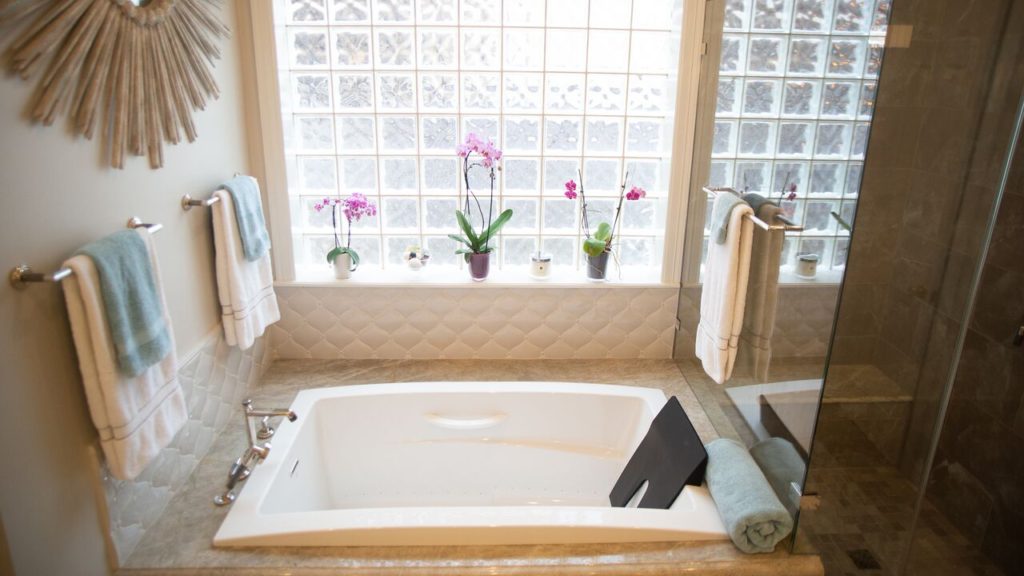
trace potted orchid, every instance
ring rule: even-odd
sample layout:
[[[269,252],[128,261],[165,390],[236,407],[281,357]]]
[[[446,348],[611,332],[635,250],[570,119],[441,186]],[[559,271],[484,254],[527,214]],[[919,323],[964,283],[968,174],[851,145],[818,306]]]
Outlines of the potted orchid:
[[[330,209],[331,213],[335,247],[327,253],[326,259],[334,268],[335,277],[339,279],[347,279],[359,264],[359,255],[351,246],[352,227],[354,222],[358,222],[364,216],[376,216],[378,207],[364,195],[359,193],[354,193],[345,199],[325,197],[322,202],[315,203],[314,208],[318,213],[325,209]],[[340,243],[339,214],[343,216],[348,225],[346,240],[344,247]]]
[[[571,200],[580,199],[580,221],[586,238],[583,244],[583,251],[586,256],[588,278],[594,280],[604,280],[606,276],[608,259],[612,249],[614,237],[618,227],[624,199],[634,201],[646,197],[646,191],[640,187],[634,186],[626,193],[626,188],[628,177],[628,171],[621,186],[618,201],[612,222],[602,221],[595,228],[591,230],[589,214],[590,210],[588,206],[582,182],[582,173],[580,173],[580,185],[571,179],[565,183],[565,197]]]
[[[463,235],[449,234],[449,237],[463,245],[456,250],[456,254],[462,254],[469,265],[471,276],[474,281],[483,281],[489,273],[489,259],[493,248],[491,240],[509,220],[514,212],[508,208],[492,221],[494,194],[497,164],[502,156],[502,151],[496,148],[491,140],[481,140],[475,133],[469,133],[464,143],[457,147],[457,155],[464,160],[462,169],[466,190],[466,198],[463,211],[456,209],[455,215]],[[479,200],[470,187],[469,174],[471,169],[479,167],[489,171],[490,192],[486,216]],[[479,234],[473,224],[474,209],[480,220]],[[474,154],[479,156],[478,160],[472,160]]]

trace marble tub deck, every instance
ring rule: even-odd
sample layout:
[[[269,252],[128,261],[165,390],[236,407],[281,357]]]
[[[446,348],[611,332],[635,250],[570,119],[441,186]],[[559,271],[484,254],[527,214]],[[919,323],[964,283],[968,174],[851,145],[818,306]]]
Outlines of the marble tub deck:
[[[713,575],[800,575],[824,574],[817,555],[788,554],[789,540],[770,555],[742,555],[730,542],[459,547],[241,548],[213,548],[212,538],[229,509],[214,507],[210,499],[222,490],[228,469],[245,447],[245,433],[240,425],[227,427],[181,490],[128,558],[123,560],[119,575],[195,574],[302,575],[344,574],[349,575],[390,574],[430,575],[551,574],[565,575],[600,574],[659,575],[690,573]],[[343,385],[419,381],[568,381],[632,385],[663,389],[667,396],[677,396],[704,442],[736,433],[730,429],[720,433],[678,368],[671,360],[566,360],[532,361],[456,360],[404,361],[351,360],[343,361],[283,360],[274,363],[250,395],[258,406],[288,406],[300,389]]]

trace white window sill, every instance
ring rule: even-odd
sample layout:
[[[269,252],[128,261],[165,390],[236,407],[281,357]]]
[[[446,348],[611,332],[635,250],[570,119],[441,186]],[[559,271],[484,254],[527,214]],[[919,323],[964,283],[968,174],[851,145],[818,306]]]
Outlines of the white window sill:
[[[792,269],[787,267],[781,268],[778,282],[780,286],[825,286],[834,287],[841,283],[843,278],[844,270],[819,270],[814,278],[804,278],[796,275]]]
[[[403,269],[386,271],[375,268],[356,270],[349,279],[341,280],[335,279],[330,269],[300,269],[296,271],[296,281],[276,282],[276,286],[329,287],[340,288],[399,287],[456,288],[468,287],[491,288],[593,288],[598,289],[679,287],[674,283],[662,283],[658,271],[651,269],[628,269],[623,271],[620,280],[618,272],[610,269],[608,281],[588,281],[583,270],[553,268],[551,277],[544,279],[535,279],[529,276],[528,267],[512,267],[491,271],[487,279],[478,283],[471,279],[468,270],[449,267],[433,267],[428,266],[418,271]]]

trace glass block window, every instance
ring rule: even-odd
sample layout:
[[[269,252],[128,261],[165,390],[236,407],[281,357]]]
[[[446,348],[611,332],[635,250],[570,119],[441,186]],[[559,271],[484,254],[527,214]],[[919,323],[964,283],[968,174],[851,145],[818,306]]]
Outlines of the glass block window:
[[[329,214],[316,214],[312,204],[326,196],[363,192],[381,207],[376,218],[359,222],[351,240],[365,264],[387,270],[401,266],[405,247],[420,244],[432,254],[431,266],[464,266],[447,234],[458,232],[453,210],[462,205],[465,192],[454,148],[471,132],[492,139],[505,153],[495,192],[494,212],[511,207],[515,213],[498,240],[492,267],[527,266],[531,251],[551,252],[556,267],[580,268],[581,242],[577,205],[563,197],[564,183],[582,169],[592,208],[604,212],[609,221],[621,181],[647,189],[647,199],[624,204],[617,256],[624,268],[661,269],[680,37],[681,0],[274,0],[290,202],[297,271],[325,268],[324,255],[333,244]],[[486,175],[481,169],[469,182],[482,201],[488,196]]]
[[[806,228],[802,233],[787,233],[782,266],[794,266],[797,254],[812,253],[819,255],[819,270],[844,268],[850,236],[830,213],[834,212],[850,223],[854,214],[873,109],[891,0],[727,0],[712,144],[709,184],[762,194],[780,202],[788,217]],[[797,196],[793,201],[782,199],[788,187],[795,184]],[[706,221],[710,220],[711,197]]]

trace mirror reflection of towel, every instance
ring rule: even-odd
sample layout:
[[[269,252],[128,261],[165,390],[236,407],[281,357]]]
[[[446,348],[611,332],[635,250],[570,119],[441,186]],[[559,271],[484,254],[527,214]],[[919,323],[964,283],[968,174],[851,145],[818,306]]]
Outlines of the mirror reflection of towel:
[[[785,234],[784,230],[764,230],[755,226],[753,233],[750,268],[744,318],[737,354],[737,365],[745,372],[749,371],[757,381],[767,382],[772,352],[771,341],[774,330],[778,297],[778,280]],[[742,198],[753,206],[756,216],[766,223],[773,224],[782,212],[780,207],[757,194],[746,194]]]

